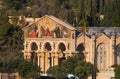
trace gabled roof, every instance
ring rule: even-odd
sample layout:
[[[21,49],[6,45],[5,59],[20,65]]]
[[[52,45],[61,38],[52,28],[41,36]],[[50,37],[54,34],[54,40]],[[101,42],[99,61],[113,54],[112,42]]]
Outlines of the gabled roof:
[[[30,27],[28,26],[32,25],[40,20],[45,17],[47,17],[53,20],[62,25],[71,30],[76,30],[76,28],[75,28],[71,25],[70,24],[59,19],[51,15],[46,15],[42,17],[38,20],[33,23],[32,23],[29,25],[25,27]]]
[[[98,35],[96,35],[96,39],[98,39],[102,36],[104,35],[106,37],[110,39],[111,37],[106,34],[104,32]]]
[[[82,36],[83,35],[82,31],[77,37],[78,38]],[[89,36],[89,35],[85,33],[85,36],[89,38],[92,36]]]

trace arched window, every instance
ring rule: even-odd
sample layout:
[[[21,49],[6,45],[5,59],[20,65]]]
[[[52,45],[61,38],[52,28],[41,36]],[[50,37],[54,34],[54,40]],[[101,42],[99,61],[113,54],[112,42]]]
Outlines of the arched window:
[[[62,52],[66,50],[66,48],[64,44],[65,43],[60,43],[59,46],[59,50],[63,51]]]
[[[98,44],[97,51],[97,66],[99,70],[104,70],[104,69],[106,66],[106,49],[104,44],[100,44],[99,46]]]
[[[83,43],[82,43],[78,45],[76,49],[77,52],[78,50],[78,55],[81,60],[84,60],[85,59],[84,52],[85,48]]]
[[[60,66],[65,59],[66,59],[64,51],[66,51],[66,47],[64,43],[60,43],[58,47],[62,55],[62,57],[58,59],[58,65]]]
[[[118,45],[117,46],[116,52],[117,64],[120,65],[120,44]]]
[[[34,42],[32,43],[31,44],[31,50],[35,51],[38,50],[38,47],[36,43]]]
[[[47,42],[45,45],[45,50],[50,51],[51,51],[52,48],[51,47],[50,43]]]

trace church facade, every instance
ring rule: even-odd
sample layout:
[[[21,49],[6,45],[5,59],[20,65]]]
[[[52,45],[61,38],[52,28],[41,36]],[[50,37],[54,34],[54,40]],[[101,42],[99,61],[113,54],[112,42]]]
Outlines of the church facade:
[[[33,62],[36,62],[40,68],[41,68],[43,73],[46,73],[47,69],[49,69],[49,67],[57,65],[61,65],[62,61],[64,61],[68,57],[73,55],[79,53],[81,54],[81,58],[84,58],[85,60],[86,61],[96,65],[101,73],[98,73],[98,77],[96,78],[100,79],[99,76],[109,71],[111,71],[113,65],[118,64],[120,64],[120,38],[119,34],[120,32],[119,28],[115,27],[114,28],[94,27],[90,27],[88,32],[87,32],[84,34],[81,33],[77,34],[77,29],[68,23],[61,20],[53,16],[49,15],[45,15],[35,22],[28,25],[23,28],[24,34],[24,49],[23,51],[24,55],[24,59],[27,59]],[[112,73],[109,72],[108,75],[110,78],[114,76],[114,75],[113,71]],[[102,79],[106,79],[104,78],[106,77],[102,78]]]

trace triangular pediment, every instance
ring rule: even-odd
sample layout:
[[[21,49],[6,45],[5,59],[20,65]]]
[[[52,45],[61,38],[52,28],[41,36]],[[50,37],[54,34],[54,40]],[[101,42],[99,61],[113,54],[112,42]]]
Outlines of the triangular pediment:
[[[62,26],[67,28],[68,29],[72,30],[76,30],[73,26],[68,23],[61,20],[53,16],[49,15],[46,15],[42,17],[36,22],[39,24],[40,24],[44,23],[44,25],[54,28],[55,27],[58,26]],[[41,23],[39,23],[39,22],[40,22]],[[53,26],[54,26],[54,27],[53,27]]]
[[[55,17],[50,15],[46,15],[40,18],[40,19],[35,22],[30,24],[31,25],[26,26],[25,28],[30,26],[34,24],[39,25],[46,27],[46,26],[50,27],[54,27],[52,26],[56,27],[56,25],[60,25],[67,28],[67,29],[72,30],[76,30],[76,28],[75,28],[70,24],[66,22]]]
[[[45,35],[54,36],[55,33],[57,37],[63,37],[64,36],[69,37],[71,32],[71,31],[75,31],[76,29],[71,25],[53,16],[47,15],[44,16],[40,18],[40,19],[33,23],[25,27],[26,28],[30,29],[28,30],[31,31],[29,30],[34,30],[38,32],[40,32],[38,33],[43,35],[41,36],[47,36]],[[58,34],[60,35],[57,35]]]
[[[95,40],[99,41],[110,40],[110,39],[106,34],[102,33],[101,35],[97,36],[97,39]]]

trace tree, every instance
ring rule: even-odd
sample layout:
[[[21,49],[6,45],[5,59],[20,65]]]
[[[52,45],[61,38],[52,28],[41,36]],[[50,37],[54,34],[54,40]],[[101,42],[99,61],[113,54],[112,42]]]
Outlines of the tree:
[[[120,65],[118,65],[116,66],[114,72],[115,70],[115,79],[120,79]]]
[[[62,67],[66,68],[67,73],[75,74],[74,73],[74,68],[77,67],[77,64],[80,60],[78,56],[73,56],[75,57],[67,57],[69,58],[62,63]]]
[[[89,62],[82,61],[77,64],[79,66],[75,67],[74,72],[74,74],[80,78],[84,79],[88,79],[86,78],[91,75],[93,70],[96,70],[94,66],[95,65],[93,65]]]
[[[11,8],[15,8],[17,10],[21,9],[24,5],[25,7],[26,1],[27,0],[0,0],[3,1],[6,6],[6,8],[10,9]]]
[[[78,30],[84,34],[86,33],[87,30],[88,32],[88,24],[87,20],[83,19],[78,23],[79,28],[78,26]]]
[[[40,69],[37,65],[37,64],[27,61],[22,62],[19,66],[18,69],[19,70],[17,70],[21,78],[26,79],[28,79],[33,78],[33,79],[40,76]]]
[[[1,31],[0,38],[0,52],[18,52],[18,50],[21,50],[23,41],[22,35],[23,33],[20,27],[21,26],[12,25],[8,23],[5,24],[0,26],[0,33]]]
[[[68,73],[69,74],[74,74],[74,75],[79,77],[80,78],[85,79],[90,75],[92,74],[92,70],[97,70],[95,66],[89,62],[85,62],[84,60],[80,60],[78,56],[75,56],[71,57],[67,57],[69,58],[65,60],[62,64],[62,66],[56,66],[49,69],[48,69],[47,73],[50,74],[58,79],[58,77],[61,78],[62,76],[62,79],[66,77]]]
[[[67,71],[64,67],[54,66],[50,68],[47,70],[47,72],[50,76],[51,75],[57,79],[65,79],[65,78],[67,75]]]
[[[11,55],[11,53],[7,54],[5,53],[1,53],[0,56],[0,72],[7,73],[12,73],[17,72],[17,69],[20,63],[23,61],[22,56],[21,54],[12,53]]]
[[[89,27],[88,26],[88,22],[84,19],[80,21],[78,25],[79,26],[78,29],[83,35],[84,36],[83,40],[84,38],[83,47],[84,48],[83,51],[85,52],[80,52],[78,53],[80,57],[81,53],[87,54],[86,53],[86,45],[85,47],[86,43],[85,38],[86,40],[85,36],[86,38],[86,32],[88,31]],[[84,58],[84,57],[83,56],[83,58]]]

